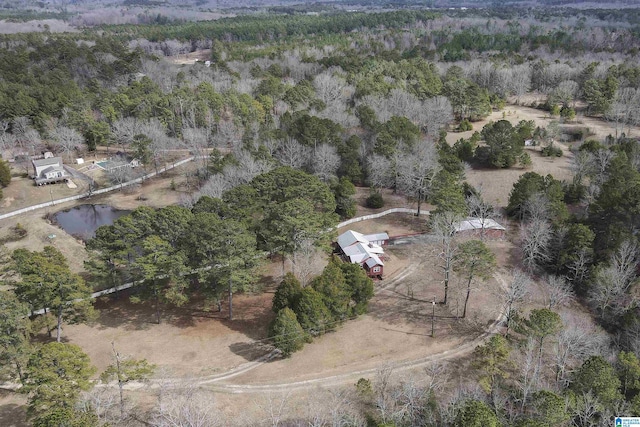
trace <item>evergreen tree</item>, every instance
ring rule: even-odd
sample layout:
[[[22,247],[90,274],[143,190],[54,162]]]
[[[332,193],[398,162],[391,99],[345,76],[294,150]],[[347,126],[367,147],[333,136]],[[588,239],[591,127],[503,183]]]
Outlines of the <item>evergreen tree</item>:
[[[90,379],[96,369],[90,365],[90,360],[80,347],[74,344],[69,344],[53,342],[44,345],[32,355],[28,362],[24,384],[24,391],[29,394],[27,412],[30,418],[35,418],[34,425],[60,411],[72,411],[75,403],[81,392],[91,389]]]
[[[307,335],[298,321],[295,313],[290,308],[286,307],[279,311],[276,317],[271,324],[269,330],[269,335],[273,341],[275,347],[281,350],[283,356],[287,357],[293,353],[301,349],[307,339]]]
[[[311,287],[308,287],[303,289],[293,309],[301,326],[305,332],[313,336],[317,336],[325,333],[333,328],[332,323],[332,318],[331,313],[324,304],[322,295]]]
[[[9,164],[5,161],[0,158],[0,186],[4,187],[8,186],[11,180],[11,172]]]
[[[299,297],[302,290],[302,286],[296,277],[289,271],[284,277],[277,289],[274,295],[272,305],[272,310],[276,313],[283,309],[288,307],[290,308],[294,307],[296,302]]]

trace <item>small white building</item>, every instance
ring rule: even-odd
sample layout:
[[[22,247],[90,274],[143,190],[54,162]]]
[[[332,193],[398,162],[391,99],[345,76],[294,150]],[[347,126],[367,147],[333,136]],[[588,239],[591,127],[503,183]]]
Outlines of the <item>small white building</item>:
[[[495,221],[495,220],[487,218],[484,219],[469,217],[457,224],[456,228],[456,232],[477,235],[483,234],[486,236],[493,238],[503,238],[506,231],[506,228]]]

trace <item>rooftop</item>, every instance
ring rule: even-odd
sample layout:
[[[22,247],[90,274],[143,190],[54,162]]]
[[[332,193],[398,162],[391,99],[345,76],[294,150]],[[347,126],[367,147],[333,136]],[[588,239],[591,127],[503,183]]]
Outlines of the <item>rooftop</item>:
[[[51,157],[49,158],[42,159],[36,160],[32,160],[33,165],[36,167],[48,166],[57,165],[62,165],[62,158],[60,157]]]

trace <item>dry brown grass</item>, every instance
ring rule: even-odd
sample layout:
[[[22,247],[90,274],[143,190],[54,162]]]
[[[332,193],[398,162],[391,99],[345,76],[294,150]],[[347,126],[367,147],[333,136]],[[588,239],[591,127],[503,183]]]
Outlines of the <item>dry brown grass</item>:
[[[530,171],[545,175],[550,174],[560,180],[567,180],[571,179],[570,162],[572,155],[567,146],[561,143],[555,144],[563,149],[564,155],[560,158],[541,157],[540,147],[527,147],[526,151],[531,155],[532,165],[526,169],[515,167],[507,169],[469,169],[466,173],[467,181],[476,188],[482,188],[483,195],[487,201],[501,207],[506,206],[513,185],[523,173]],[[451,131],[447,136],[447,143],[452,144],[460,138],[469,138],[476,131],[481,131],[482,127],[491,121],[496,121],[504,119],[508,120],[514,125],[523,120],[533,120],[537,126],[546,127],[551,121],[550,117],[545,116],[545,112],[531,108],[514,105],[508,105],[504,111],[494,112],[482,121],[474,122],[472,131],[455,133]]]
[[[178,203],[181,196],[187,193],[186,179],[182,173],[194,165],[188,164],[183,167],[168,172],[163,176],[147,181],[142,185],[120,191],[116,191],[103,195],[38,210],[6,219],[0,223],[0,236],[6,235],[11,227],[19,223],[29,232],[25,238],[5,245],[8,250],[23,248],[34,251],[41,250],[46,245],[54,245],[67,257],[73,272],[83,272],[83,264],[87,257],[83,242],[69,235],[50,221],[48,215],[82,204],[107,204],[120,209],[134,209],[141,206],[161,207]],[[5,194],[13,194],[9,209],[3,209],[8,211],[50,200],[49,192],[52,191],[54,199],[68,196],[82,191],[83,189],[72,190],[61,184],[38,187],[34,186],[32,180],[25,178],[16,183],[12,180],[11,185],[5,189]],[[176,183],[177,191],[170,190],[172,180]],[[55,235],[55,239],[48,239],[49,235]],[[84,182],[77,180],[78,184]]]

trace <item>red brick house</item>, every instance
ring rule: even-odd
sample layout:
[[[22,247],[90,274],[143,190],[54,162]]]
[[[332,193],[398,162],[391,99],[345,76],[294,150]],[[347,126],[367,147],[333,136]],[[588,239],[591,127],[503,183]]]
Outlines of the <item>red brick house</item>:
[[[350,230],[349,230],[339,236],[337,240],[336,249],[344,260],[352,263],[356,263],[362,266],[367,273],[369,277],[381,279],[384,271],[384,263],[382,259],[384,255],[384,250],[379,243],[386,244],[390,238],[386,233],[382,233],[370,235],[366,235]]]

